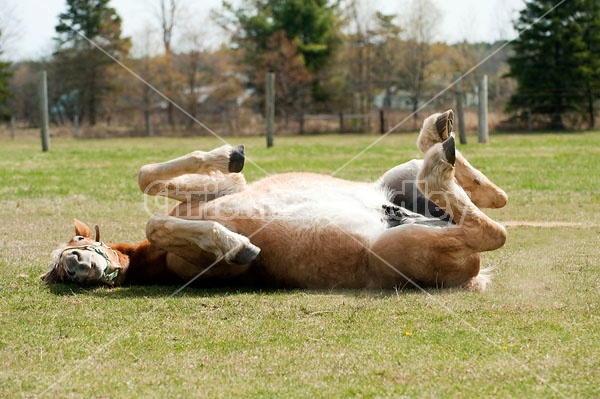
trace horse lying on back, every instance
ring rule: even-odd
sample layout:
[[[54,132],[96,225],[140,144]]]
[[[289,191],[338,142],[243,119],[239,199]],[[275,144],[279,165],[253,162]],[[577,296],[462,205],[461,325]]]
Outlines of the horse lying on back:
[[[198,151],[166,162],[142,166],[138,177],[140,187],[147,195],[160,195],[180,201],[166,216],[153,216],[146,225],[147,240],[136,245],[101,243],[98,228],[95,237],[84,223],[75,220],[75,236],[53,253],[52,267],[42,278],[44,282],[73,282],[116,286],[124,284],[160,284],[170,282],[193,282],[204,286],[225,285],[314,288],[389,288],[411,284],[420,287],[460,287],[482,291],[489,279],[481,266],[480,253],[500,248],[506,240],[506,229],[480,211],[479,207],[503,207],[507,200],[506,194],[466,161],[456,149],[452,134],[453,112],[448,111],[442,114],[434,114],[425,120],[417,142],[426,157],[421,161],[412,161],[389,170],[376,183],[360,183],[312,173],[292,173],[272,175],[247,186],[241,172],[244,162],[243,147],[224,146],[208,152]]]

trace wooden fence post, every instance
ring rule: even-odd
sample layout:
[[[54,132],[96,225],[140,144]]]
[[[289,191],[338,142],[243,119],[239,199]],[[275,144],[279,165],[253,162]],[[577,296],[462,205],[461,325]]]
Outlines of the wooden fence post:
[[[16,117],[13,115],[11,115],[10,124],[10,133],[11,141],[13,141],[15,140],[16,128]]]
[[[267,148],[271,147],[273,146],[274,126],[274,108],[275,92],[274,88],[275,84],[275,74],[270,72],[266,74],[266,107],[265,105],[266,113],[266,138]]]
[[[73,123],[74,127],[74,136],[75,138],[79,138],[80,136],[80,128],[79,121],[79,117],[76,113],[76,115],[74,115],[74,119]]]
[[[44,152],[49,151],[50,147],[49,126],[48,103],[47,78],[47,74],[45,70],[40,73],[39,88],[38,94],[40,105],[40,115],[41,133],[42,149]]]
[[[478,116],[478,143],[488,143],[489,139],[488,114],[488,105],[487,101],[488,93],[487,87],[488,81],[487,75],[483,75],[482,79],[480,81],[478,97],[479,101],[478,108],[479,109]]]
[[[458,123],[459,136],[459,140],[460,144],[467,144],[467,139],[466,135],[464,118],[463,101],[462,81],[461,77],[457,75],[455,78],[456,82],[455,87],[455,92],[457,113]]]

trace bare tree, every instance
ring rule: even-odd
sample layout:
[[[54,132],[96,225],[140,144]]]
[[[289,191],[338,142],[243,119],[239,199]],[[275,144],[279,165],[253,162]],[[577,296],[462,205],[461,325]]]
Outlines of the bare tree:
[[[174,32],[180,12],[180,0],[159,0],[159,5],[157,14],[160,26],[165,55],[167,69],[166,82],[166,95],[170,98],[172,98],[174,91],[174,86],[172,70],[172,44]],[[172,102],[169,102],[167,108],[167,114],[168,122],[171,127],[174,127],[175,123],[174,118],[174,107]]]
[[[184,28],[185,30],[181,37],[180,45],[182,49],[182,53],[178,68],[184,77],[185,85],[186,108],[189,114],[196,117],[198,112],[198,101],[199,91],[203,84],[207,83],[205,78],[202,73],[207,68],[204,62],[206,58],[204,44],[207,34],[200,28],[190,25]],[[193,126],[194,120],[190,118],[188,121],[188,129]]]
[[[141,106],[144,116],[144,122],[146,134],[148,136],[154,136],[154,130],[152,120],[152,113],[154,93],[152,89],[147,84],[140,82],[141,87],[140,92]],[[141,56],[139,59],[139,63],[141,72],[145,77],[145,79],[149,79],[153,78],[153,69],[151,57],[152,36],[152,32],[150,29],[146,29],[143,33],[143,48]]]
[[[434,61],[431,52],[431,45],[433,42],[436,34],[436,30],[440,23],[442,14],[435,6],[432,0],[412,0],[405,24],[405,47],[404,60],[401,75],[401,79],[406,90],[410,92],[410,100],[412,104],[413,118],[416,126],[418,119],[418,115],[419,103],[427,87],[431,72],[430,64]]]
[[[158,14],[161,30],[165,54],[169,55],[173,52],[171,48],[174,30],[179,10],[179,0],[160,0]]]
[[[349,17],[353,31],[350,36],[351,44],[351,52],[350,73],[351,85],[355,94],[355,103],[353,104],[356,108],[357,112],[363,114],[367,112],[371,105],[373,98],[373,93],[372,78],[373,72],[372,68],[373,48],[373,39],[375,35],[374,21],[375,23],[374,13],[369,4],[358,0],[349,0],[347,3],[347,13]],[[369,119],[360,119],[360,123],[363,124]],[[368,127],[363,125],[359,128],[363,130]]]
[[[2,6],[2,13],[0,13],[0,49],[4,52],[10,54],[15,50],[14,46],[18,45],[18,41],[22,34],[21,21],[16,17],[15,4],[6,2],[1,2]]]

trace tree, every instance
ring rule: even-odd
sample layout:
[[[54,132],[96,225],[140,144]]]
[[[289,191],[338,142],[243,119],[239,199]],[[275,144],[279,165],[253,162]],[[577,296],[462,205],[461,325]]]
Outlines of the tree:
[[[9,101],[13,98],[14,94],[11,89],[10,85],[13,72],[11,68],[12,64],[9,62],[0,60],[0,116],[5,117],[9,117],[10,113],[9,106],[10,108]],[[0,57],[4,53],[0,50]],[[1,31],[0,34],[1,37]]]
[[[112,56],[118,59],[126,56],[131,46],[130,39],[121,37],[121,20],[114,8],[108,6],[109,0],[67,0],[67,11],[59,15],[59,22],[55,28],[57,35],[58,49],[54,56],[54,62],[57,67],[55,78],[61,82],[62,91],[59,95],[73,95],[77,98],[78,106],[77,112],[82,121],[86,116],[90,125],[95,125],[98,113],[102,106],[107,93],[115,88],[110,76],[109,67],[114,63],[108,56],[95,47],[94,43]]]
[[[590,115],[590,123],[594,123],[593,103],[598,93],[600,37],[599,30],[599,8],[597,0],[571,0],[563,3],[537,22],[537,18],[548,12],[557,4],[557,0],[532,0],[526,4],[514,26],[521,34],[513,43],[514,55],[508,59],[510,70],[507,76],[514,78],[517,83],[517,89],[507,105],[507,111],[529,111],[533,114],[546,115],[550,117],[550,126],[554,129],[564,129],[563,116],[570,112]],[[531,29],[524,30],[532,24]]]
[[[353,95],[349,97],[353,100],[352,107],[358,114],[366,114],[372,105],[373,97],[373,71],[374,45],[373,41],[375,34],[375,30],[374,26],[375,20],[373,13],[360,7],[360,2],[356,0],[347,1],[347,16],[351,31],[347,38],[349,45],[347,58],[348,64],[348,82]],[[365,123],[369,123],[369,119],[359,119],[360,126],[359,129],[364,130],[368,128]]]
[[[34,61],[23,61],[13,64],[13,75],[11,81],[12,90],[15,94],[12,104],[14,115],[19,119],[26,122],[29,127],[36,126],[39,120],[38,94],[39,82],[39,74],[44,68],[43,63]]]
[[[588,11],[584,17],[584,24],[583,41],[586,47],[585,51],[584,62],[580,66],[581,76],[585,86],[587,105],[587,110],[590,129],[595,128],[595,109],[594,105],[597,99],[600,95],[600,3],[596,0],[588,0],[583,3]]]
[[[271,43],[280,39],[274,37],[279,31],[284,31],[288,42],[294,43],[304,65],[313,76],[312,89],[312,95],[318,99],[323,99],[322,85],[318,78],[318,72],[326,65],[327,61],[332,53],[337,40],[338,24],[338,3],[327,0],[245,0],[239,8],[234,8],[229,2],[223,1],[224,11],[216,15],[220,24],[232,33],[232,45],[245,54],[246,61],[249,67],[247,71],[251,84],[261,93],[260,83],[263,78],[257,77],[257,73],[263,73],[264,60],[262,53],[270,50]]]
[[[0,17],[0,117],[8,117],[12,111],[10,102],[14,97],[14,93],[11,87],[11,79],[13,74],[12,63],[7,61],[2,60],[5,50],[10,47],[11,43],[15,41],[19,31],[18,20],[14,14],[14,5],[7,4],[3,4],[3,11]]]
[[[258,69],[260,72],[257,76],[257,81],[263,88],[266,82],[265,77],[267,72],[273,72],[277,75],[275,87],[276,93],[276,97],[280,99],[278,107],[280,112],[284,114],[287,123],[289,114],[297,116],[300,122],[299,132],[303,134],[303,121],[302,114],[311,97],[311,84],[313,80],[313,76],[305,64],[297,40],[292,41],[288,39],[284,31],[281,30],[272,35],[269,39],[267,44],[268,48],[262,55],[262,62]]]
[[[403,87],[410,92],[410,100],[412,104],[413,120],[416,126],[418,122],[418,115],[419,101],[426,90],[430,81],[431,65],[433,58],[431,51],[431,45],[434,39],[436,27],[440,24],[441,14],[431,0],[413,0],[407,16],[407,20],[405,24],[405,35],[406,39],[403,49],[403,59],[400,78]]]
[[[160,27],[162,36],[162,41],[164,48],[164,54],[166,65],[166,84],[164,88],[167,96],[173,101],[175,81],[174,83],[172,56],[172,42],[176,25],[180,12],[180,4],[178,0],[159,0],[159,6],[158,19],[160,23]],[[167,111],[168,122],[171,127],[174,127],[175,123],[174,116],[174,106],[172,102],[168,102]]]
[[[397,17],[395,14],[385,14],[378,12],[376,14],[377,24],[375,40],[375,54],[376,60],[374,68],[374,74],[378,77],[377,82],[378,86],[385,90],[384,107],[390,107],[392,92],[394,87],[398,82],[398,77],[400,76],[399,67],[402,59],[400,49],[402,45],[400,41],[400,36],[403,30],[394,22]]]

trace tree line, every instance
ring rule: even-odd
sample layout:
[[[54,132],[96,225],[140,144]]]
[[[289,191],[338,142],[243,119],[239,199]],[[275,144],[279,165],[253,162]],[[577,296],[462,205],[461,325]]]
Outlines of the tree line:
[[[153,135],[158,124],[161,129],[198,129],[195,121],[217,116],[235,132],[242,128],[240,120],[260,120],[263,113],[266,72],[276,73],[276,111],[283,128],[302,130],[303,115],[314,113],[340,113],[367,114],[374,109],[404,109],[413,115],[413,128],[418,123],[420,110],[435,96],[432,108],[452,107],[454,94],[451,90],[438,95],[460,76],[465,93],[474,93],[481,74],[489,75],[490,102],[495,109],[506,109],[516,121],[534,118],[544,125],[559,129],[573,121],[593,127],[600,80],[600,0],[570,0],[553,9],[559,2],[552,0],[533,0],[527,3],[514,24],[520,35],[510,46],[501,47],[503,43],[459,43],[451,45],[438,41],[437,30],[443,15],[430,0],[415,0],[401,14],[365,13],[359,0],[244,0],[237,7],[224,0],[221,8],[212,11],[212,17],[229,36],[229,40],[217,48],[206,47],[207,33],[199,29],[186,31],[177,47],[172,42],[182,8],[181,0],[157,0],[156,30],[160,33],[161,47],[158,51],[150,40],[152,30],[132,50],[132,40],[121,33],[122,20],[108,0],[66,0],[66,10],[57,17],[54,53],[46,59],[0,64],[0,110],[5,117],[13,116],[32,127],[38,123],[36,86],[38,71],[48,70],[51,120],[58,125],[71,123],[75,120],[88,126],[143,126],[143,134]],[[472,73],[465,74],[479,61],[497,50],[495,55]],[[535,20],[548,11],[546,18]]]

